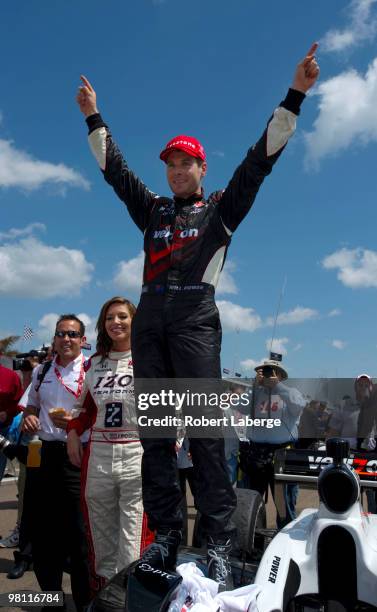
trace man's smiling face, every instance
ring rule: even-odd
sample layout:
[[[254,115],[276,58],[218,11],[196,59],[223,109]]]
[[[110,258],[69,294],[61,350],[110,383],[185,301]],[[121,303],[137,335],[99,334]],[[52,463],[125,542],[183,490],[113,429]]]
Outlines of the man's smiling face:
[[[206,173],[207,168],[207,164],[199,159],[189,155],[182,151],[174,150],[169,154],[166,164],[167,168],[167,179],[170,187],[175,196],[185,199],[192,195],[201,193],[201,182]]]

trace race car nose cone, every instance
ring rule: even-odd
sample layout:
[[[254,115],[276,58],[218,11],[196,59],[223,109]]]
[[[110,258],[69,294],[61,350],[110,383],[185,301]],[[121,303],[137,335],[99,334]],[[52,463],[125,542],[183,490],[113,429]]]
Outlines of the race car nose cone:
[[[321,500],[329,511],[336,514],[341,514],[346,513],[359,498],[360,490],[358,477],[350,470],[348,466],[335,467],[334,465],[330,465],[322,471],[318,479],[318,491]]]
[[[339,438],[329,438],[326,442],[326,451],[328,456],[333,458],[334,465],[338,466],[342,465],[345,458],[348,458],[350,447],[349,441],[345,439]]]

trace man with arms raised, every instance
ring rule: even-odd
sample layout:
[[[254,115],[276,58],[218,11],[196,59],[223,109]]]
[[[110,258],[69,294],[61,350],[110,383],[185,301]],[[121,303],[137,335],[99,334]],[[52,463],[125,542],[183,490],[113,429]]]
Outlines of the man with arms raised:
[[[144,235],[145,262],[142,295],[132,326],[132,346],[135,380],[151,378],[220,378],[221,328],[214,293],[232,234],[249,211],[265,176],[269,174],[295,128],[295,121],[306,93],[316,81],[319,71],[314,55],[317,48],[315,43],[296,70],[292,86],[284,100],[275,111],[259,141],[248,151],[247,156],[235,172],[226,189],[212,194],[205,200],[202,181],[207,171],[206,155],[203,147],[196,138],[180,135],[170,140],[159,156],[166,163],[167,179],[174,198],[161,197],[151,192],[129,168],[97,109],[96,92],[84,76],[76,99],[88,123],[90,145],[105,178],[126,205],[133,220]],[[235,496],[227,473],[223,439],[191,439],[191,450],[197,484],[195,502],[202,515],[202,527],[208,538],[209,575],[224,589],[229,579],[228,555],[230,548],[231,516],[235,506]],[[174,446],[170,439],[145,439],[141,440],[144,450],[142,470],[144,507],[149,519],[150,529],[157,530],[156,541],[142,557],[152,564],[167,569],[174,567],[181,534],[182,518],[179,510],[181,493],[176,477]]]

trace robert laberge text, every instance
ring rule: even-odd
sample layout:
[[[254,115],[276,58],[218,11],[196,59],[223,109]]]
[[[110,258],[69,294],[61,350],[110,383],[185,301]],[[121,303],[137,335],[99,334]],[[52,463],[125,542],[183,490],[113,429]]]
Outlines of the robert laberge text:
[[[161,418],[153,417],[149,417],[146,415],[138,416],[138,423],[139,427],[180,427],[183,423],[187,428],[188,426],[195,427],[244,426],[265,427],[267,428],[278,427],[282,424],[280,419],[265,418],[252,418],[248,416],[237,417],[233,415],[216,418],[209,418],[204,416],[198,417],[194,417],[190,415],[185,415],[182,417],[167,415]]]

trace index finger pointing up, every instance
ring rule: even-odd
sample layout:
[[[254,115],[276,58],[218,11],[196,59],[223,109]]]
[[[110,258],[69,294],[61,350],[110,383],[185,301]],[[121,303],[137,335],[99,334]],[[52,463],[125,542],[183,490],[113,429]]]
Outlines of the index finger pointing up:
[[[83,75],[81,75],[80,78],[84,84],[90,91],[94,91],[94,90],[87,78]]]
[[[316,42],[312,44],[311,47],[306,55],[306,57],[313,57],[318,48],[318,43]]]

